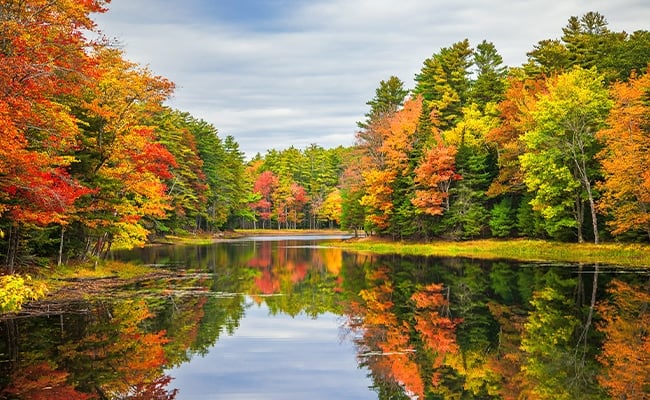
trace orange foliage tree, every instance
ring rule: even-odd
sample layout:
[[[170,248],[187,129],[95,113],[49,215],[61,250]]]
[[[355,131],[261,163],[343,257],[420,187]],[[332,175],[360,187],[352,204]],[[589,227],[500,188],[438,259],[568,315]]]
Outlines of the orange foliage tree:
[[[407,394],[419,398],[424,398],[427,392],[445,393],[448,388],[441,384],[443,380],[442,369],[451,368],[447,361],[447,356],[458,352],[455,330],[461,321],[450,316],[448,298],[443,294],[445,290],[441,284],[430,284],[416,289],[412,294],[403,292],[403,288],[397,289],[387,267],[380,267],[368,272],[369,287],[360,291],[361,304],[353,302],[349,315],[349,328],[362,334],[357,340],[358,356],[363,364],[368,366],[376,380],[391,387],[398,387]],[[400,296],[406,295],[406,299],[400,302]]]
[[[432,359],[433,363],[432,367],[434,372],[431,377],[431,383],[437,387],[441,379],[440,368],[444,365],[446,355],[450,353],[457,353],[459,349],[456,341],[455,328],[462,320],[451,318],[449,312],[449,302],[442,293],[444,289],[442,284],[431,283],[413,294],[412,298],[416,307],[415,322],[416,321],[415,329],[421,336],[423,342],[427,349],[433,353]]]
[[[415,193],[415,197],[411,200],[416,207],[423,212],[430,215],[442,215],[444,211],[449,211],[449,191],[452,181],[463,178],[455,172],[455,158],[457,151],[454,146],[445,146],[440,135],[438,135],[438,143],[428,150],[427,150],[421,163],[415,170],[415,182],[417,189]]]
[[[8,264],[13,271],[13,258],[18,241],[18,227],[23,224],[42,226],[52,223],[66,224],[69,219],[69,206],[88,191],[68,175],[68,169],[74,159],[63,154],[74,142],[78,122],[70,111],[68,99],[75,97],[93,76],[93,61],[85,52],[88,42],[83,33],[92,31],[96,28],[88,14],[95,12],[103,12],[106,1],[90,0],[77,2],[64,0],[33,0],[16,2],[4,2],[0,9],[0,85],[3,89],[0,93],[0,167],[0,216],[9,212],[13,224],[10,241]]]
[[[95,396],[85,393],[77,391],[69,382],[69,373],[56,369],[51,363],[45,362],[39,363],[15,370],[11,380],[11,384],[0,392],[0,397],[5,398],[22,398],[36,400],[57,400],[61,399],[78,400],[87,400],[94,399]]]
[[[608,223],[614,235],[636,230],[643,230],[650,238],[650,127],[650,106],[648,102],[648,93],[650,89],[650,74],[632,77],[629,82],[620,82],[613,85],[610,91],[616,102],[607,120],[609,127],[598,132],[598,137],[606,146],[599,155],[604,173],[604,179],[600,186],[603,194],[599,204],[600,210],[608,213],[613,217]]]
[[[262,228],[266,227],[265,222],[269,222],[268,226],[270,229],[273,203],[273,196],[279,185],[279,180],[272,171],[264,171],[259,175],[255,181],[253,191],[258,197],[256,201],[252,202],[250,206],[253,210],[262,220]]]
[[[362,315],[361,325],[352,324],[352,329],[361,329],[364,337],[358,342],[360,357],[380,380],[394,383],[400,386],[409,393],[419,396],[424,395],[424,383],[421,376],[420,368],[415,359],[414,350],[410,342],[410,328],[408,323],[399,319],[395,311],[395,305],[392,299],[394,292],[394,288],[385,268],[372,272],[369,278],[375,283],[372,287],[361,291],[360,295],[364,303],[357,311]]]
[[[366,159],[374,161],[362,173],[364,180],[366,191],[365,195],[361,198],[361,204],[368,208],[367,218],[373,225],[380,229],[384,229],[389,226],[391,216],[394,212],[394,203],[393,199],[394,185],[399,176],[403,175],[409,168],[409,154],[412,149],[422,111],[422,97],[406,100],[402,109],[392,114],[388,114],[385,121],[378,121],[374,126],[374,130],[378,147],[371,146],[372,152],[367,152]]]
[[[546,91],[543,79],[534,80],[511,77],[508,82],[509,86],[505,94],[505,99],[498,104],[498,108],[501,124],[487,133],[486,140],[497,148],[499,172],[488,191],[488,195],[495,196],[514,191],[526,191],[518,158],[525,152],[525,145],[520,139],[521,135],[532,128],[533,121],[531,112],[535,110],[538,95]]]
[[[168,167],[176,165],[174,157],[157,139],[153,124],[154,114],[162,110],[162,103],[171,93],[174,85],[166,79],[152,75],[149,71],[123,59],[120,51],[114,49],[100,48],[94,53],[98,63],[98,78],[94,85],[88,87],[84,94],[81,113],[85,123],[75,154],[81,161],[77,170],[97,192],[85,205],[85,212],[81,218],[82,224],[88,228],[95,242],[93,255],[101,255],[114,242],[129,246],[142,245],[148,232],[140,221],[144,218],[151,217],[163,218],[170,207],[164,180],[171,177]]]

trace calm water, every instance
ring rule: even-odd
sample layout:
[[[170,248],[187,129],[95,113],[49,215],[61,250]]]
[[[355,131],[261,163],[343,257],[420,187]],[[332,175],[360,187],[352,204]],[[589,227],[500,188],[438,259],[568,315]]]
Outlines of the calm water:
[[[143,282],[118,289],[106,296],[67,304],[53,304],[45,315],[6,317],[0,320],[0,398],[17,399],[493,399],[533,398],[566,399],[648,398],[650,390],[649,334],[650,277],[646,271],[631,271],[603,265],[555,265],[451,259],[359,255],[320,245],[325,237],[284,238],[276,237],[234,241],[205,246],[166,246],[114,254],[115,259],[161,266],[176,271],[174,278]]]

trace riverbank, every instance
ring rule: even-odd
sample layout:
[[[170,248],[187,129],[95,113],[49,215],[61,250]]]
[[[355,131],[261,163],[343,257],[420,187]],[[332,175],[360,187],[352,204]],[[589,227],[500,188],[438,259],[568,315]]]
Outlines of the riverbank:
[[[459,242],[443,241],[435,241],[423,243],[409,242],[396,242],[384,238],[371,237],[367,238],[352,238],[335,244],[347,250],[380,254],[391,254],[448,257],[465,257],[483,259],[508,259],[520,261],[545,262],[596,263],[650,269],[650,246],[638,244],[605,243],[596,245],[591,243],[567,243],[538,240],[519,239],[509,240],[498,240],[490,239]],[[228,239],[255,236],[289,236],[330,235],[334,236],[349,234],[348,232],[337,230],[261,229],[224,232],[223,234],[206,237],[169,237],[170,242],[178,244],[206,244]]]
[[[112,261],[101,261],[96,263],[90,262],[71,265],[54,266],[30,273],[0,276],[0,319],[7,317],[7,315],[18,312],[22,314],[38,314],[40,309],[54,310],[60,305],[81,300],[89,296],[98,296],[105,295],[113,289],[138,282],[175,275],[175,273],[166,270],[145,265],[141,265]]]
[[[348,240],[336,245],[348,250],[381,254],[416,255],[446,257],[465,257],[483,259],[509,259],[521,261],[548,262],[561,262],[617,265],[631,267],[650,269],[650,245],[608,243],[596,245],[589,243],[565,243],[536,240],[481,240],[460,242],[437,241],[425,243],[394,242],[373,238]]]
[[[587,243],[583,244],[562,243],[536,240],[482,240],[462,242],[437,241],[424,243],[394,242],[389,240],[372,237],[370,238],[353,238],[341,241],[332,242],[331,245],[351,251],[379,254],[388,254],[451,257],[464,257],[480,259],[508,259],[522,261],[559,263],[563,262],[576,263],[603,264],[650,269],[650,246],[634,244],[617,244],[611,243],[596,245]],[[44,300],[63,297],[76,297],[109,290],[116,286],[144,279],[169,272],[155,267],[107,261],[49,268],[39,272],[35,279],[5,278],[6,282],[0,282],[0,295],[6,302],[0,302],[0,312],[17,311],[24,302]],[[262,230],[258,229],[222,233],[215,235],[170,236],[159,241],[154,245],[173,245],[184,244],[191,245],[215,243],[221,241],[254,236],[344,236],[347,232],[331,230]]]
[[[352,235],[345,231],[330,229],[315,230],[297,229],[244,229],[246,230],[227,231],[211,234],[201,234],[173,235],[168,235],[163,238],[158,239],[152,244],[168,244],[172,245],[183,244],[201,245],[214,243],[225,240],[239,239],[248,237],[261,236],[273,237],[276,236],[333,236]]]

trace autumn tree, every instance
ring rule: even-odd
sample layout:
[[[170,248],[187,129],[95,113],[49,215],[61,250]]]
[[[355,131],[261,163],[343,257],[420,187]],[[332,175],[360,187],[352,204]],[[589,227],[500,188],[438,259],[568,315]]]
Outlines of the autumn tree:
[[[525,153],[526,149],[525,144],[519,139],[523,134],[532,129],[534,122],[531,114],[535,109],[539,96],[547,91],[542,79],[533,79],[523,76],[512,75],[508,79],[504,99],[498,103],[496,112],[500,121],[486,134],[485,140],[489,146],[496,148],[497,156],[498,174],[492,182],[487,192],[488,196],[497,196],[509,193],[522,193],[526,190],[520,165],[519,157]]]
[[[441,379],[439,370],[445,363],[445,357],[449,354],[457,353],[459,350],[456,340],[456,326],[462,321],[458,319],[450,317],[449,306],[449,301],[444,293],[450,289],[446,289],[440,284],[433,283],[422,288],[413,294],[411,299],[414,303],[416,309],[415,316],[415,329],[421,337],[421,340],[428,350],[432,352],[432,359],[433,363],[430,367],[435,371],[431,379],[435,386]]]
[[[648,93],[650,89],[650,76],[646,74],[641,76],[634,77],[627,83],[617,83],[612,86],[611,92],[615,102],[607,120],[609,127],[598,132],[598,137],[604,144],[604,148],[599,154],[603,167],[604,179],[599,188],[604,192],[598,207],[612,217],[607,223],[611,228],[614,235],[637,230],[644,231],[650,238],[650,141]]]
[[[424,157],[418,166],[415,171],[416,176],[415,180],[416,188],[415,196],[411,201],[421,212],[432,215],[442,215],[445,211],[449,211],[449,189],[452,182],[462,178],[454,171],[455,162],[456,148],[453,146],[448,146],[444,144],[442,137],[438,135],[437,143],[425,152]]]
[[[388,268],[383,266],[373,271],[369,271],[368,279],[371,285],[359,293],[361,303],[353,306],[352,312],[354,316],[350,322],[350,328],[360,333],[359,338],[355,340],[362,364],[367,366],[378,381],[390,382],[400,388],[399,392],[404,392],[419,396],[423,396],[425,392],[425,385],[430,383],[425,381],[422,375],[423,371],[417,361],[410,337],[410,326],[408,322],[403,320],[397,312],[395,285],[388,273]]]
[[[335,189],[329,193],[323,202],[317,214],[320,219],[327,221],[329,229],[333,228],[335,224],[339,225],[341,222],[342,206],[342,202],[341,193],[339,189]]]
[[[594,157],[599,148],[595,135],[598,130],[602,128],[610,105],[607,92],[603,85],[602,76],[594,70],[574,69],[548,81],[548,94],[541,97],[533,114],[534,120],[534,128],[522,136],[528,152],[520,157],[521,164],[525,172],[525,181],[529,190],[536,194],[531,203],[534,208],[540,210],[547,220],[554,220],[556,224],[555,228],[576,226],[579,242],[583,241],[582,231],[583,217],[583,197],[587,200],[592,223],[594,242],[599,243],[598,222],[596,212],[596,201],[593,186],[598,175],[598,166]],[[568,215],[572,207],[573,222]]]
[[[387,120],[383,122],[379,131],[382,138],[382,144],[377,151],[377,156],[383,159],[382,163],[365,169],[363,173],[366,194],[361,198],[361,204],[368,208],[367,220],[380,231],[391,232],[395,235],[400,235],[404,233],[395,229],[394,216],[399,216],[400,208],[395,204],[408,198],[398,190],[403,188],[405,180],[411,179],[412,168],[409,164],[411,153],[414,149],[415,138],[418,134],[418,127],[422,110],[422,98],[418,97],[405,102],[403,109],[392,115]]]
[[[124,59],[121,52],[115,49],[99,48],[94,54],[97,60],[98,80],[86,88],[78,114],[83,123],[73,155],[81,161],[75,166],[75,172],[95,193],[83,204],[84,210],[78,221],[86,228],[87,249],[91,255],[103,255],[114,242],[129,246],[144,244],[148,233],[152,228],[151,219],[164,218],[169,207],[169,200],[164,179],[172,178],[168,167],[177,165],[174,157],[158,140],[153,120],[156,114],[162,110],[162,103],[171,93],[174,84],[163,78],[153,75],[150,71]]]
[[[521,139],[524,133],[532,129],[534,123],[531,112],[535,110],[539,96],[547,91],[543,79],[531,79],[522,75],[520,70],[508,77],[504,98],[496,107],[499,122],[485,134],[486,145],[493,149],[496,153],[496,165],[498,169],[489,186],[486,195],[490,198],[501,198],[500,202],[496,204],[491,211],[490,227],[493,231],[493,235],[497,236],[508,235],[514,227],[520,236],[537,236],[543,232],[541,216],[538,212],[533,210],[529,203],[531,199],[524,182],[524,176],[519,157],[526,152],[526,145]]]
[[[88,191],[69,174],[69,168],[74,160],[65,152],[74,143],[77,125],[67,100],[78,96],[85,84],[94,77],[93,62],[85,51],[89,43],[84,34],[95,31],[95,25],[89,15],[94,12],[103,12],[106,2],[101,0],[79,2],[34,0],[27,2],[11,2],[2,5],[0,16],[0,85],[3,89],[0,97],[0,215],[6,218],[10,230],[6,262],[12,272],[20,239],[20,228],[27,225],[40,227],[54,223],[64,225],[70,224],[71,205]]]
[[[163,373],[166,360],[164,346],[168,341],[164,331],[150,332],[145,329],[145,321],[153,317],[148,305],[142,300],[126,300],[114,304],[109,313],[96,311],[97,314],[107,316],[94,321],[86,327],[88,333],[80,340],[69,340],[59,346],[60,362],[68,367],[73,381],[80,383],[78,390],[90,393],[99,393],[108,398],[121,398],[133,393],[135,398],[146,398],[145,392],[173,395],[175,390],[168,391],[163,387],[170,382]],[[90,364],[94,368],[87,368]],[[173,396],[159,398],[173,398]]]
[[[271,228],[271,221],[274,193],[279,185],[278,178],[270,171],[266,171],[261,173],[255,182],[253,192],[260,194],[260,199],[250,205],[254,211],[262,220],[262,228],[266,227],[265,222],[269,223],[268,227]]]

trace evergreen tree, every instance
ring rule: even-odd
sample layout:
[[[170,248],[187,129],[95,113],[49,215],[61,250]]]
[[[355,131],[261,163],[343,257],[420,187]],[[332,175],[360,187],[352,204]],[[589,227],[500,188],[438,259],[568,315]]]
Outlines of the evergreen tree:
[[[237,226],[241,219],[253,220],[254,216],[251,212],[248,206],[248,202],[252,194],[252,183],[248,180],[245,172],[244,153],[239,149],[239,145],[235,140],[233,136],[227,135],[223,143],[224,151],[224,167],[228,172],[228,179],[224,181],[224,185],[220,189],[225,202],[228,206],[228,224],[231,228]]]
[[[227,175],[229,172],[224,168],[225,152],[222,141],[218,136],[218,131],[214,126],[204,121],[189,117],[187,122],[190,130],[195,137],[200,157],[203,161],[203,171],[206,177],[208,188],[206,192],[207,196],[207,202],[202,212],[197,218],[196,225],[196,229],[203,229],[210,231],[221,228],[228,218],[228,208],[224,196],[220,191],[223,184],[228,181]]]
[[[380,81],[379,86],[375,91],[375,97],[366,103],[370,108],[369,112],[365,114],[366,118],[365,122],[357,122],[358,127],[363,130],[368,128],[371,122],[381,118],[382,116],[396,112],[403,104],[405,99],[409,92],[408,90],[404,88],[404,84],[400,79],[395,76],[391,76],[387,81]]]
[[[467,39],[452,45],[448,48],[442,48],[440,52],[425,60],[422,69],[415,77],[416,85],[412,93],[421,95],[428,104],[437,114],[440,128],[444,130],[453,127],[458,121],[462,114],[461,109],[466,103],[469,96],[471,83],[469,77],[470,69],[473,64],[473,51]]]
[[[515,226],[514,211],[511,198],[509,197],[504,197],[499,203],[495,204],[490,213],[489,226],[493,237],[499,237],[503,238],[511,236]]]
[[[472,102],[478,105],[481,110],[485,110],[487,103],[497,103],[504,98],[505,86],[505,81],[507,74],[507,67],[503,65],[503,60],[492,43],[484,41],[477,45],[474,54],[474,63],[477,73],[477,77],[472,83],[470,91],[470,98]]]
[[[457,171],[462,177],[451,190],[451,208],[444,221],[447,228],[447,234],[454,238],[460,238],[464,239],[481,237],[486,234],[489,215],[486,205],[486,192],[494,175],[492,168],[494,161],[487,152],[476,152],[470,146],[462,145],[458,150],[456,158],[456,165]]]

